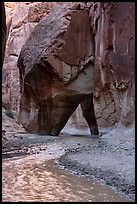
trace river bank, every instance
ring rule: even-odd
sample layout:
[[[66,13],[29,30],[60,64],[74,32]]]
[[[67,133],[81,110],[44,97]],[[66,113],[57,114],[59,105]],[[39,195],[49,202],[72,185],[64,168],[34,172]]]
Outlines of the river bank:
[[[8,123],[9,128],[3,125],[3,141],[2,145],[3,161],[6,165],[5,161],[9,159],[14,159],[22,158],[27,155],[37,155],[41,158],[55,159],[55,165],[59,166],[62,169],[73,174],[86,177],[89,180],[95,180],[100,182],[110,187],[124,196],[132,202],[134,202],[135,198],[135,139],[133,129],[99,129],[103,133],[101,138],[91,138],[88,129],[76,129],[68,127],[64,128],[59,137],[55,137],[46,135],[40,135],[30,134],[26,133],[23,129],[18,128],[12,125]],[[15,122],[12,118],[9,122]]]
[[[70,171],[78,175],[82,175],[89,179],[97,180],[111,187],[126,196],[134,202],[135,196],[135,139],[133,129],[130,129],[120,129],[108,130],[101,138],[97,139],[91,139],[93,140],[92,144],[87,144],[83,147],[80,147],[72,150],[68,148],[65,154],[59,158],[58,163],[62,168]]]

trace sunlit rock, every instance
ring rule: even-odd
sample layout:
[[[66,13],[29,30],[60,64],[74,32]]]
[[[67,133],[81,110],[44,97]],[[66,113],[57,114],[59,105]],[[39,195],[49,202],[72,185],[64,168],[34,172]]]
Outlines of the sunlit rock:
[[[5,6],[6,14],[6,18],[7,32],[6,36],[7,40],[6,45],[5,56],[2,73],[3,87],[3,95],[9,98],[11,106],[11,108],[17,111],[19,106],[20,95],[19,86],[19,73],[17,65],[17,62],[20,51],[22,47],[25,43],[33,29],[40,20],[41,19],[48,14],[50,10],[56,3],[52,2],[4,2]]]

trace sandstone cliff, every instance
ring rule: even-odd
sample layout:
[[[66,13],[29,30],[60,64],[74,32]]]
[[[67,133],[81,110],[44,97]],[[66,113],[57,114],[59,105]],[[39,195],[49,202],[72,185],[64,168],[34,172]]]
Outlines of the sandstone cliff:
[[[5,54],[6,38],[6,20],[5,9],[3,1],[2,4],[2,65],[3,67],[3,63]]]
[[[5,2],[6,15],[7,31],[7,40],[5,54],[5,61],[3,67],[3,78],[2,76],[3,84],[3,101],[5,104],[10,102],[10,107],[15,110],[17,110],[19,106],[20,95],[19,80],[19,72],[17,66],[17,64],[18,56],[23,45],[26,41],[28,37],[37,23],[38,23],[43,16],[46,16],[54,4],[54,2],[45,3],[43,2]]]
[[[111,126],[116,123],[120,121],[126,126],[132,125],[134,121],[135,101],[135,6],[134,2],[129,2],[105,3],[101,2],[99,3],[93,3],[90,10],[91,24],[95,37],[95,78],[94,89],[95,107],[99,125],[104,126]]]
[[[55,15],[52,20],[50,16],[48,21],[52,24],[48,27],[49,31],[43,37],[43,41],[40,45],[39,39],[37,35],[31,36],[39,47],[39,52],[32,46],[33,59],[37,59],[38,64],[40,59],[46,59],[53,67],[57,66],[53,73],[59,73],[59,77],[62,78],[62,83],[66,85],[73,81],[78,76],[80,69],[83,69],[88,60],[93,63],[94,67],[92,71],[90,68],[90,75],[89,80],[93,83],[89,83],[89,87],[82,90],[91,93],[93,88],[95,111],[99,127],[111,127],[119,122],[128,127],[134,123],[135,97],[134,59],[135,43],[135,6],[134,2],[116,2],[106,3],[100,2],[94,3],[86,2],[88,3],[81,2],[73,3],[74,15],[74,21],[71,21],[71,25],[70,28],[73,27],[74,34],[72,31],[68,32],[68,43],[64,45],[63,36],[70,22],[71,17],[68,12],[71,3],[70,1],[66,7],[64,1],[60,7],[61,3],[57,3],[60,13],[57,17],[57,9],[54,10]],[[42,17],[45,15],[45,11],[44,7],[40,7],[40,9],[28,9],[33,5],[41,4],[41,2],[22,2],[18,4],[21,5],[25,4],[25,10],[20,13],[20,17],[15,18],[15,10],[12,16],[12,23],[13,29],[10,30],[6,49],[9,54],[6,54],[4,69],[4,74],[6,81],[7,89],[10,93],[12,97],[12,107],[16,109],[19,98],[19,76],[17,66],[17,60],[21,49],[35,26],[41,18],[37,17],[37,15],[41,10],[44,13]],[[89,28],[87,28],[87,38],[84,38],[85,34],[77,36],[77,30],[75,26],[82,20],[84,22],[85,15],[89,16]],[[79,113],[80,110],[74,113],[70,121],[70,123],[78,125],[86,125]],[[27,61],[29,56],[26,52],[24,59],[26,59],[25,66],[30,67],[36,62],[31,59],[31,63]],[[66,13],[67,15],[62,25],[58,23],[60,16],[64,17]],[[39,30],[40,35],[42,33],[44,18],[40,22],[41,30]],[[78,83],[81,88],[86,87],[82,84],[86,81],[81,78],[82,83]],[[21,7],[17,6],[16,9],[17,14],[21,8]],[[76,68],[78,62],[80,66],[80,68],[78,72]],[[80,18],[76,13],[83,13]],[[74,42],[77,38],[77,42],[74,47]],[[28,68],[25,67],[25,75]],[[64,46],[63,51],[59,50]],[[71,66],[68,66],[68,59]],[[23,89],[23,82],[21,78],[22,87]],[[56,30],[52,29],[55,25]],[[25,13],[27,13],[27,17],[25,17]],[[59,57],[52,57],[56,55]],[[92,76],[94,76],[94,83]],[[36,20],[30,20],[31,18]],[[80,118],[76,118],[80,115]]]
[[[42,131],[58,135],[61,130],[77,107],[80,103],[85,118],[90,128],[91,132],[97,132],[96,122],[94,114],[94,110],[92,102],[93,72],[94,47],[92,35],[90,31],[90,24],[88,12],[87,10],[81,9],[81,5],[77,3],[64,3],[59,3],[50,11],[49,15],[44,18],[37,24],[26,42],[22,48],[18,61],[18,65],[20,73],[21,92],[22,92],[20,107],[19,118],[20,122],[30,131]]]

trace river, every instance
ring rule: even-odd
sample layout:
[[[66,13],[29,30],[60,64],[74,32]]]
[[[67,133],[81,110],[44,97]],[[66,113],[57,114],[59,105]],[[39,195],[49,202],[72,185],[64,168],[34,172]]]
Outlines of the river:
[[[21,157],[17,157],[8,159],[3,159],[2,170],[2,201],[5,202],[50,202],[129,202],[129,200],[125,198],[121,195],[109,187],[98,182],[92,181],[84,177],[80,176],[67,172],[60,168],[56,165],[55,160],[57,156],[53,156],[49,151],[49,156],[47,156],[47,153],[41,152],[43,153],[33,155],[29,155]]]

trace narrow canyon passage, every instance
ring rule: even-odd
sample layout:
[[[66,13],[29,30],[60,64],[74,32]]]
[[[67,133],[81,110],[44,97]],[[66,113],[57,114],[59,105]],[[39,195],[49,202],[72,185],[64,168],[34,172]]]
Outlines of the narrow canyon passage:
[[[9,202],[113,202],[135,202],[135,52],[135,2],[3,2],[2,33],[2,136],[2,202]]]

